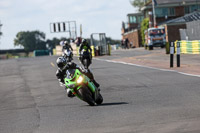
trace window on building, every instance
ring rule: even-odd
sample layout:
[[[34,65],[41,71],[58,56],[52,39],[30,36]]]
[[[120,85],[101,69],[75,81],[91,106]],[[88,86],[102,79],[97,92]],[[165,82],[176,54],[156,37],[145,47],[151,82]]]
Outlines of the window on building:
[[[129,16],[129,22],[132,23],[137,23],[136,16]]]
[[[192,5],[190,6],[191,10],[190,8],[191,12],[196,11],[200,9],[200,5]]]
[[[185,14],[186,14],[196,11],[200,10],[200,5],[191,5],[189,6],[185,6],[184,11],[185,9]]]
[[[186,14],[190,13],[190,9],[189,6],[185,6],[184,9],[185,10],[185,14]]]
[[[163,10],[165,9],[163,8],[155,8],[156,17],[163,17],[164,15]]]
[[[175,14],[175,8],[171,7],[173,8],[155,8],[155,12],[157,17],[161,17],[170,16],[174,16]]]
[[[175,16],[175,8],[169,8],[169,16]]]
[[[138,23],[141,23],[144,18],[143,16],[138,16]]]

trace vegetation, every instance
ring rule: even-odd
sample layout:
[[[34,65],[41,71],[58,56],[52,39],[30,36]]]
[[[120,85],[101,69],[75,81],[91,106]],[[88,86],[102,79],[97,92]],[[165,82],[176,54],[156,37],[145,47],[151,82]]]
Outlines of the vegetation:
[[[22,46],[27,54],[28,56],[28,52],[36,50],[40,50],[51,49],[55,48],[55,46],[60,44],[60,41],[67,40],[69,43],[70,41],[71,40],[63,37],[59,39],[57,38],[49,39],[45,40],[45,33],[44,33],[40,31],[20,31],[22,32],[18,32],[15,39],[14,40],[14,45],[17,46]],[[109,37],[106,37],[107,43],[111,44],[120,44],[120,40],[115,40]],[[89,43],[90,43],[90,38],[86,38]]]
[[[142,41],[142,45],[146,44],[145,43],[145,33],[144,35],[145,29],[146,31],[149,27],[149,18],[145,18],[141,23],[141,33]]]
[[[116,40],[109,37],[106,37],[107,43],[112,44],[110,45],[119,44],[122,42],[120,40]]]
[[[131,5],[138,8],[139,12],[140,11],[142,7],[143,7],[145,3],[144,4],[144,0],[130,0]]]
[[[22,32],[18,32],[15,39],[14,40],[14,45],[17,46],[23,46],[25,51],[27,52],[35,50],[41,50],[46,49],[45,34],[45,33],[38,31],[20,31]]]
[[[166,47],[165,45],[166,53],[167,54],[171,53],[170,52],[170,49],[169,42],[166,42]]]
[[[111,45],[120,44],[122,42],[119,40],[113,39],[110,37],[106,37],[106,39],[107,43]],[[90,38],[85,38],[88,42],[90,45],[90,40],[91,42]],[[97,40],[96,39],[96,41],[97,41]]]

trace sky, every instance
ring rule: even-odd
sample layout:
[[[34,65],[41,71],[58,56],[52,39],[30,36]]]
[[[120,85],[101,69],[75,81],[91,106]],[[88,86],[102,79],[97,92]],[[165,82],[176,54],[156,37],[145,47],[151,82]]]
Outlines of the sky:
[[[63,37],[69,37],[69,34],[65,33],[50,33],[50,23],[59,22],[72,21],[76,21],[77,29],[77,33],[80,37],[80,25],[82,25],[82,38],[89,38],[92,33],[106,33],[106,36],[115,39],[121,39],[121,27],[122,21],[127,22],[127,14],[137,12],[137,9],[130,4],[130,0],[0,0],[0,20],[3,25],[1,29],[3,35],[0,39],[0,49],[9,49],[20,48],[18,47],[14,47],[14,40],[18,32],[23,31],[31,31],[38,30],[46,34],[46,39],[51,39],[54,37],[60,38]]]

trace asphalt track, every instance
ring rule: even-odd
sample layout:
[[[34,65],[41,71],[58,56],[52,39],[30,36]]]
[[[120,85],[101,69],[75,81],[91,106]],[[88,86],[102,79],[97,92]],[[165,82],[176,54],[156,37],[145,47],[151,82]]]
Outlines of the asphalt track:
[[[91,67],[96,79],[101,85],[101,92],[104,98],[104,102],[101,106],[90,107],[85,103],[76,98],[68,98],[64,89],[60,87],[55,76],[56,66],[54,67],[55,61],[57,57],[50,57],[24,58],[19,59],[3,60],[0,61],[0,133],[94,133],[181,133],[200,133],[200,78],[179,74],[179,73],[164,71],[148,68],[104,61],[104,57],[99,60],[94,59]],[[113,58],[111,57],[105,57],[106,60]],[[75,57],[75,62],[79,61]]]

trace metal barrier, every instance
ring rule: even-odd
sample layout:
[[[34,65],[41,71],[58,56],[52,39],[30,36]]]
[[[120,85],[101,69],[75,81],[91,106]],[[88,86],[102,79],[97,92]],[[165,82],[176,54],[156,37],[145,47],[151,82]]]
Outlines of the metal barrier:
[[[50,51],[48,50],[34,50],[33,53],[34,57],[39,56],[43,56],[50,55]]]
[[[176,41],[175,44],[175,51],[177,48],[177,43],[181,44],[180,45],[180,53],[187,54],[200,54],[200,40],[196,40],[198,41]]]
[[[176,52],[176,54],[177,60],[176,58],[177,63],[177,67],[180,67],[180,56],[181,52],[183,54],[200,54],[200,40],[194,41],[187,41],[183,40],[185,41],[179,41],[171,42],[170,49],[170,67],[173,67],[173,62],[174,58],[173,60],[174,56],[173,56]]]

